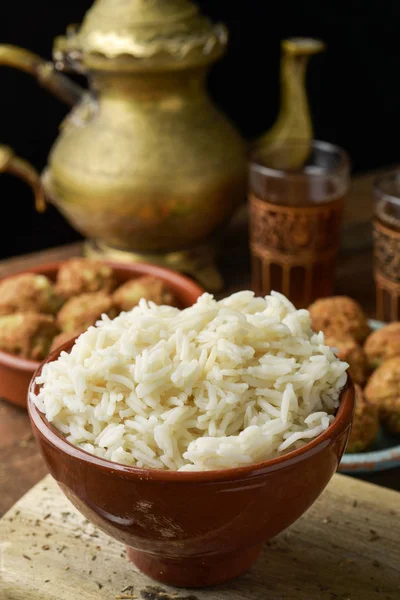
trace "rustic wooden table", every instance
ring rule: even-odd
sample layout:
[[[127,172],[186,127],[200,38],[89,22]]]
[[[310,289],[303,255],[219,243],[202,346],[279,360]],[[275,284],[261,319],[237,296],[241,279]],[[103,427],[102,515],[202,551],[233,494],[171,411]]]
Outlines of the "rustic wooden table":
[[[370,227],[371,213],[371,185],[375,173],[354,178],[352,193],[347,201],[342,251],[337,270],[336,293],[349,295],[360,301],[368,312],[369,316],[373,317],[375,308],[374,287],[372,276],[371,233]],[[46,468],[33,440],[26,412],[0,400],[0,516],[6,512],[20,497],[46,474]],[[225,279],[227,293],[249,286],[250,261],[247,248],[246,223],[246,216],[244,208],[230,227],[224,247],[230,249],[221,258],[220,267]],[[0,278],[35,264],[64,259],[80,254],[83,246],[78,243],[0,262]],[[385,472],[372,474],[363,478],[378,484],[400,490],[400,469],[393,469]]]

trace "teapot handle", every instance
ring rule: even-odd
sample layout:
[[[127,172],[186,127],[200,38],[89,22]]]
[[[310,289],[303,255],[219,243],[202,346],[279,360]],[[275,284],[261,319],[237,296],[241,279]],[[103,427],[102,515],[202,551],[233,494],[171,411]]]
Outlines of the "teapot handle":
[[[35,207],[38,212],[44,212],[46,208],[46,204],[44,192],[41,183],[40,177],[36,170],[26,161],[16,156],[11,148],[0,144],[0,173],[9,173],[15,175],[28,183],[31,187],[34,193],[35,199]]]

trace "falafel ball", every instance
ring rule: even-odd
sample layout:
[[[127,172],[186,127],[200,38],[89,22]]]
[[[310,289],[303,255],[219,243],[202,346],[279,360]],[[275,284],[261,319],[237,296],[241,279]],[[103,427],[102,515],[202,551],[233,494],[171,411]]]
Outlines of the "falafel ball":
[[[57,294],[50,280],[45,275],[30,273],[25,273],[5,279],[0,285],[0,315],[10,315],[14,313],[35,312],[33,313],[55,314],[63,302]]]
[[[365,353],[363,349],[353,338],[349,337],[340,339],[332,336],[325,336],[325,344],[338,350],[336,354],[340,360],[348,363],[349,367],[348,371],[354,383],[356,383],[362,386],[366,382],[367,368],[367,361]]]
[[[53,316],[45,315],[32,312],[28,313],[17,313],[0,317],[0,348],[5,351],[13,354],[17,356],[37,361],[42,360],[48,355],[53,338],[59,331]]]
[[[103,313],[113,318],[117,313],[111,297],[103,292],[89,293],[80,295],[69,299],[58,313],[57,318],[57,322],[60,328],[64,332],[83,332],[98,321]]]
[[[83,333],[83,331],[76,331],[72,332],[62,332],[55,336],[52,342],[49,353],[50,353],[57,349],[65,343]]]
[[[344,296],[336,296],[332,297],[319,299],[309,306],[309,310],[312,322],[312,326],[315,331],[322,331],[328,336],[339,338],[353,337],[359,343],[363,343],[370,331],[366,316],[360,304],[348,297]]]
[[[114,273],[111,267],[99,261],[85,258],[73,258],[64,263],[58,271],[56,288],[58,293],[66,299],[85,293],[92,293],[101,291],[110,293],[114,290],[117,284]]]
[[[143,298],[156,304],[161,305],[167,305],[176,306],[177,300],[170,288],[161,280],[152,276],[144,276],[139,278],[130,280],[121,286],[114,292],[113,297],[114,303],[120,311],[129,311],[138,305],[139,301]]]
[[[393,322],[371,333],[368,337],[365,343],[364,348],[370,368],[374,369],[380,366],[385,361],[396,356],[400,356],[400,322]]]
[[[389,431],[396,434],[400,434],[400,357],[393,357],[385,362],[373,372],[369,380],[364,391],[366,399],[372,404],[378,407],[381,419]]]
[[[353,453],[365,451],[375,440],[378,434],[380,425],[379,420],[379,410],[377,406],[368,402],[366,399],[360,386],[355,383],[356,400],[352,428],[346,451],[348,453]]]

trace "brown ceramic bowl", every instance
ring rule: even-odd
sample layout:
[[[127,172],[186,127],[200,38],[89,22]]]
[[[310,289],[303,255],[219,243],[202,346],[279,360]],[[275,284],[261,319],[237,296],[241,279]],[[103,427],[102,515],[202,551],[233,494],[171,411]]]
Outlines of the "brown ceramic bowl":
[[[182,308],[191,306],[204,291],[192,280],[176,272],[150,264],[138,263],[134,264],[116,263],[108,261],[101,261],[112,267],[120,284],[139,276],[146,275],[151,275],[164,281],[174,292]],[[40,362],[25,359],[0,350],[0,397],[22,407],[26,407],[27,392],[33,375],[40,366]],[[50,280],[55,281],[59,269],[63,262],[55,262],[37,266],[12,275],[12,276],[23,273],[33,273],[46,275]],[[0,282],[4,281],[4,277]]]
[[[279,458],[240,468],[202,472],[180,472],[164,470],[151,470],[125,466],[96,457],[70,444],[49,423],[29,399],[28,408],[34,433],[50,472],[75,507],[92,523],[117,540],[127,545],[129,558],[142,571],[151,577],[167,584],[184,587],[200,587],[222,583],[245,572],[257,558],[264,542],[281,532],[302,515],[319,496],[337,469],[349,436],[354,402],[354,388],[350,381],[343,392],[335,420],[324,433],[301,448]],[[33,380],[29,391],[37,393],[38,387]],[[55,360],[60,351],[56,351],[45,362]],[[62,349],[69,351],[72,344],[68,343]]]

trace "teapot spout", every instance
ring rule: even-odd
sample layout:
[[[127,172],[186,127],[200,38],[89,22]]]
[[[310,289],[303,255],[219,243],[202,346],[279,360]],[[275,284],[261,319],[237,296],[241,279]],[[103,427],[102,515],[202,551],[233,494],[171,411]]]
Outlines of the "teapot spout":
[[[16,68],[34,76],[43,87],[47,89],[64,102],[69,105],[73,105],[80,101],[85,92],[82,88],[57,71],[53,63],[45,60],[39,56],[25,49],[10,45],[6,45],[0,44],[0,65]]]
[[[326,45],[321,41],[311,38],[292,38],[282,41],[281,80],[281,108],[277,120],[271,129],[256,141],[257,146],[268,150],[272,148],[277,150],[290,140],[305,142],[303,148],[309,144],[310,149],[313,136],[313,128],[310,113],[305,81],[307,66],[310,57],[324,50]],[[302,150],[297,152],[298,156],[291,156],[291,168],[298,168],[307,157]]]

